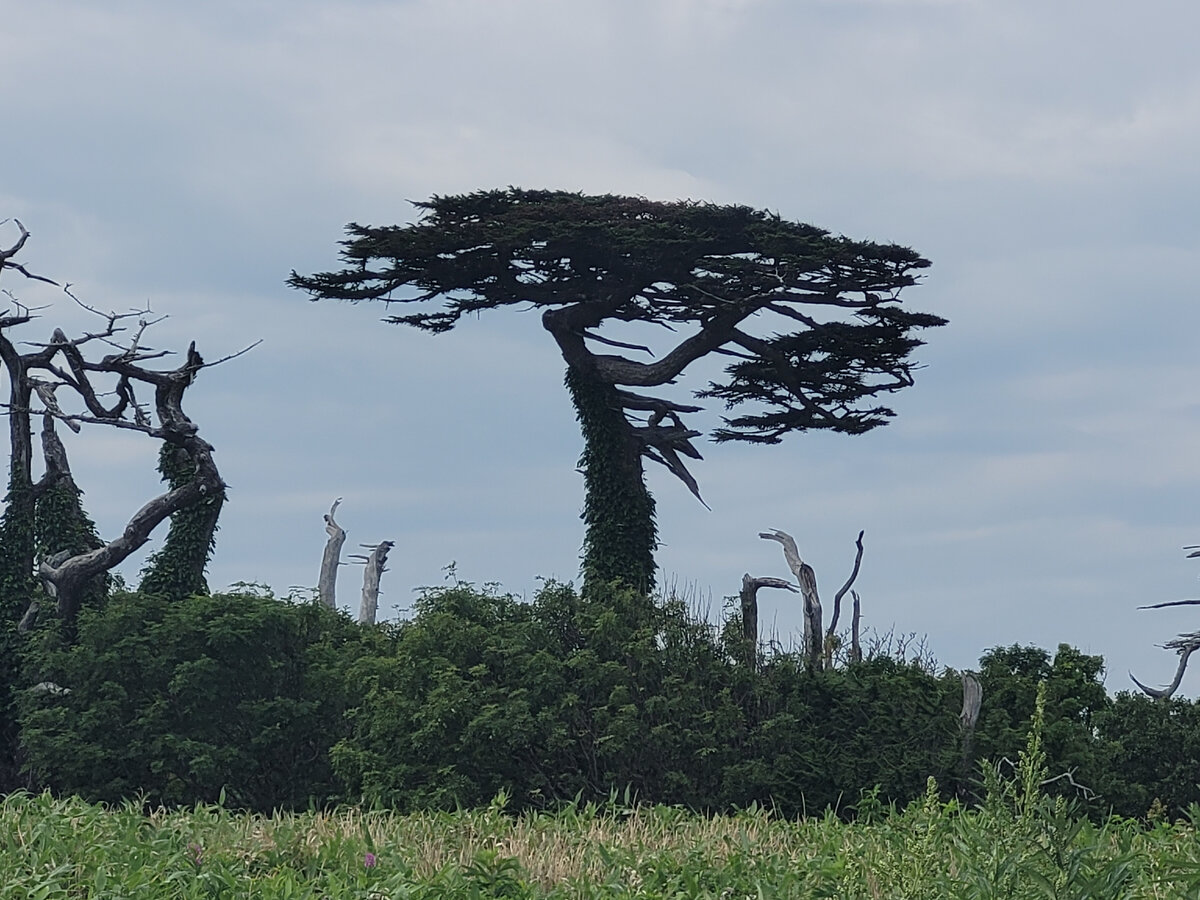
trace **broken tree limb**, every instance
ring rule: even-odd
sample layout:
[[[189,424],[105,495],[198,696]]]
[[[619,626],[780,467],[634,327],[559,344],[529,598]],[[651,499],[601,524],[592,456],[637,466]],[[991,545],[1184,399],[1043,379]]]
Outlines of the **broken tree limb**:
[[[324,515],[325,529],[329,537],[323,553],[318,585],[318,594],[320,602],[331,609],[336,609],[336,584],[337,570],[340,564],[340,555],[347,533],[335,522],[335,515],[342,498],[338,497],[333,503],[328,514]]]
[[[359,546],[372,550],[369,555],[355,554],[352,558],[364,560],[365,567],[361,606],[358,620],[360,624],[374,625],[377,614],[380,577],[387,567],[385,567],[387,555],[394,545],[393,541],[384,541],[376,545],[363,544]]]
[[[782,546],[786,561],[795,576],[804,600],[804,636],[806,652],[810,666],[814,671],[822,668],[823,647],[822,610],[814,570],[801,559],[794,537],[776,528],[771,531],[760,533],[759,538],[777,541]]]
[[[1183,599],[1185,600],[1171,601],[1149,605],[1139,606],[1138,609],[1155,609],[1179,606],[1188,605],[1200,605],[1200,599]]]
[[[1176,650],[1180,657],[1176,672],[1172,681],[1167,687],[1160,689],[1152,688],[1140,682],[1130,672],[1130,678],[1144,693],[1155,699],[1169,699],[1175,692],[1181,684],[1190,655],[1200,648],[1200,632],[1192,632],[1167,642],[1163,645],[1164,649],[1171,649]]]
[[[786,580],[772,577],[753,577],[746,573],[743,577],[740,598],[742,614],[743,637],[746,645],[746,665],[753,670],[758,668],[758,645],[759,641],[758,622],[757,591],[763,587],[783,589],[797,593],[796,587]]]
[[[824,643],[825,665],[830,666],[832,662],[835,645],[838,640],[836,633],[836,629],[840,616],[842,598],[851,587],[859,574],[863,553],[863,537],[866,531],[860,530],[856,542],[857,551],[852,571],[845,583],[835,595],[833,603],[833,610],[830,622],[825,634]]]
[[[847,580],[834,597],[832,615],[827,631],[827,637],[833,636],[840,616],[841,601],[844,596],[851,588],[859,573],[864,550],[863,545],[864,530],[860,530],[856,542],[857,551],[852,571]]]

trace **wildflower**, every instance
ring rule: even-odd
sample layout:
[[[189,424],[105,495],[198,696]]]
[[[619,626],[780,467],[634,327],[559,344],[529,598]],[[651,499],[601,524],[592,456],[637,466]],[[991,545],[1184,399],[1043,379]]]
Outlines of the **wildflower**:
[[[364,858],[364,868],[371,868],[375,866],[377,861],[376,855],[371,852],[366,852]]]
[[[202,846],[198,843],[189,843],[187,848],[189,853],[190,860],[194,865],[198,867],[202,864],[203,858],[203,853]]]

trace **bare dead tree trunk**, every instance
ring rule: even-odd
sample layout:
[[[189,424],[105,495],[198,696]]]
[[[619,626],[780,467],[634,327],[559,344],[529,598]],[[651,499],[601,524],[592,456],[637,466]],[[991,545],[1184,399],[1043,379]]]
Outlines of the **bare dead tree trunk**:
[[[821,670],[823,659],[823,647],[822,610],[813,569],[800,556],[794,539],[791,535],[774,528],[771,532],[760,533],[758,537],[779,542],[782,546],[786,561],[796,578],[804,601],[804,636],[805,650],[810,668],[814,671]]]
[[[328,514],[324,516],[325,528],[328,538],[323,554],[318,585],[319,601],[331,609],[336,609],[336,586],[337,570],[340,564],[340,554],[346,538],[346,532],[335,522],[335,515],[342,498],[337,498],[333,503]]]
[[[959,790],[959,796],[963,798],[970,775],[973,753],[974,733],[981,708],[982,696],[982,685],[972,673],[962,673],[963,705],[960,717],[961,745],[962,749]]]
[[[740,598],[742,615],[743,637],[745,645],[745,662],[748,668],[755,671],[758,667],[758,649],[759,641],[757,591],[763,587],[785,589],[792,592],[798,591],[791,583],[783,579],[771,577],[753,577],[746,573],[743,577]]]
[[[365,568],[359,619],[359,624],[375,625],[378,606],[379,585],[381,576],[385,569],[387,555],[395,542],[384,541],[376,545],[359,545],[372,551],[368,556],[358,555],[352,557],[364,560]]]
[[[860,621],[861,617],[860,598],[857,591],[852,591],[853,605],[851,639],[850,663],[855,664],[862,662],[862,652],[860,638]]]

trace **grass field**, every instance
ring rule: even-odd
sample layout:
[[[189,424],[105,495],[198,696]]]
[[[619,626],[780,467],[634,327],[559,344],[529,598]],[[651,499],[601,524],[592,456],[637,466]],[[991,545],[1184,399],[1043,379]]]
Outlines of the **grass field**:
[[[133,804],[114,810],[72,799],[12,794],[0,807],[0,898],[238,898],[701,897],[974,898],[1200,898],[1200,842],[1191,823],[1161,824],[1148,828],[1133,821],[1113,821],[1099,827],[1071,817],[1061,804],[1039,796],[1026,808],[1000,802],[967,813],[930,795],[902,812],[881,810],[867,822],[847,824],[832,815],[796,822],[777,820],[761,809],[709,818],[670,808],[571,808],[552,814],[506,815],[499,801],[486,810],[405,815],[354,810],[261,817],[236,814],[219,807],[145,814]]]

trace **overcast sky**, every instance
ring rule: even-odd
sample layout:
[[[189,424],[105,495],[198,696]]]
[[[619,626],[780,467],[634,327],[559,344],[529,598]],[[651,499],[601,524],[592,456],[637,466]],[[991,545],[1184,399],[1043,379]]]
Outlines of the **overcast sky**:
[[[1089,0],[417,0],[412,2],[35,2],[6,5],[0,37],[0,218],[17,216],[33,233],[22,260],[104,309],[154,308],[159,344],[183,349],[192,338],[210,359],[264,339],[252,353],[203,373],[185,401],[231,487],[209,582],[262,581],[279,591],[315,584],[325,536],[321,516],[339,495],[350,544],[395,540],[381,611],[404,616],[416,586],[440,583],[452,560],[460,577],[529,596],[542,578],[576,579],[582,531],[581,439],[562,383],[563,363],[536,315],[501,309],[439,337],[380,323],[381,305],[313,304],[283,284],[289,273],[333,269],[343,225],[411,222],[413,199],[508,185],[749,204],[856,238],[910,245],[934,263],[904,304],[951,320],[926,334],[916,386],[893,397],[897,419],[866,436],[796,435],[776,447],[708,444],[694,468],[711,513],[658,466],[648,476],[659,507],[661,577],[718,612],[744,574],[787,576],[779,546],[756,536],[769,527],[792,532],[828,600],[849,572],[858,529],[867,531],[860,589],[866,626],[922,634],[941,663],[966,669],[993,645],[1069,643],[1107,658],[1109,689],[1170,680],[1176,658],[1154,644],[1200,626],[1200,609],[1137,611],[1137,605],[1198,596],[1200,561],[1186,561],[1181,546],[1200,542],[1200,304],[1196,304],[1200,193],[1200,9],[1193,2]],[[158,487],[152,441],[92,428],[68,444],[87,507],[110,538]],[[82,322],[53,292],[9,277],[3,284],[24,300],[56,303],[20,337],[43,341],[57,324]],[[763,591],[761,619],[786,639],[800,629],[797,598]],[[338,598],[356,609],[360,570],[343,569]]]

